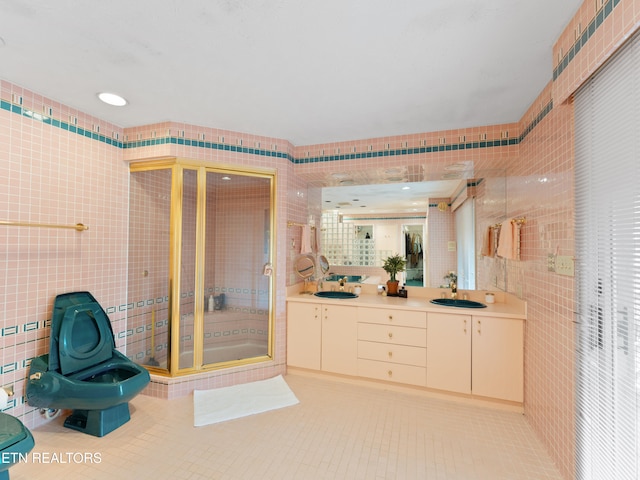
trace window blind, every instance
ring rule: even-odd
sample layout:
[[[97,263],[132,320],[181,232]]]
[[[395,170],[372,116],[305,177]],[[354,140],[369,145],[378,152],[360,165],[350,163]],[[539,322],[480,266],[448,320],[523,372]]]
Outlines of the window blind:
[[[593,480],[619,480],[639,478],[640,339],[640,36],[636,35],[577,92],[575,98],[575,188],[577,273],[576,277],[577,323],[577,420],[576,471],[578,479]]]

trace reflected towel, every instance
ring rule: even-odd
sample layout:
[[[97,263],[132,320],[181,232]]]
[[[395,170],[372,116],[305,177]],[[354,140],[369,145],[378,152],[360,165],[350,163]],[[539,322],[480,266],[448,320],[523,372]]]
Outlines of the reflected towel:
[[[507,222],[503,222],[500,231],[497,251],[497,255],[506,259],[519,259],[519,229],[513,220]]]
[[[316,227],[314,230],[315,234],[315,253],[320,254],[321,254],[321,243],[320,228]]]
[[[301,246],[300,253],[303,254],[312,253],[311,240],[311,227],[308,225],[303,225],[302,230]]]
[[[494,226],[489,226],[486,231],[483,243],[481,254],[487,257],[494,257],[495,253],[494,248]]]

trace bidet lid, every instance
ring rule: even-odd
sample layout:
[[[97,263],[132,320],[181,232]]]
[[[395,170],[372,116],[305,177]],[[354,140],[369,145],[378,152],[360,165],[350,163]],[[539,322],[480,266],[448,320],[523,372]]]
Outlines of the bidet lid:
[[[23,440],[29,436],[28,431],[21,421],[11,415],[3,413],[0,413],[0,451],[3,451],[7,448]]]
[[[115,345],[110,321],[101,306],[89,292],[73,292],[65,294],[58,295],[54,303],[54,311],[52,316],[49,361],[49,370],[54,370],[66,375],[91,367],[111,358]]]

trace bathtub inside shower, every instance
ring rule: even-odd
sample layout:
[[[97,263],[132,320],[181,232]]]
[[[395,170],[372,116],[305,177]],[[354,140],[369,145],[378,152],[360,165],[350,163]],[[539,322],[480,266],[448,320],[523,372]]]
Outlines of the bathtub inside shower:
[[[223,309],[204,312],[203,325],[203,332],[202,357],[200,365],[204,366],[269,356],[269,316],[267,311],[259,309],[225,308]],[[194,338],[195,320],[193,313],[181,315],[180,322],[180,342],[179,369],[187,369],[195,366],[200,360],[195,358]],[[160,321],[155,324],[153,335],[155,339],[153,346],[153,353],[149,348],[141,363],[150,366],[156,366],[163,369],[168,369],[168,322]]]

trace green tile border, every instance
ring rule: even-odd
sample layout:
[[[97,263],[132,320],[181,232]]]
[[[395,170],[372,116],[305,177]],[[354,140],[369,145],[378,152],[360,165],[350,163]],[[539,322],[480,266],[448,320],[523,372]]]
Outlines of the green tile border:
[[[601,26],[605,19],[611,14],[613,10],[620,2],[620,0],[608,0],[598,12],[594,18],[584,30],[581,35],[565,55],[558,65],[554,68],[553,75],[553,81],[556,81],[557,79],[568,66],[582,48],[595,33],[597,29]]]
[[[518,145],[553,108],[553,102],[549,102],[537,116],[518,137],[514,138],[429,146],[395,149],[388,149],[380,151],[355,152],[347,154],[331,155],[297,158],[285,152],[205,141],[174,136],[170,136],[143,140],[123,142],[109,137],[45,115],[37,114],[21,106],[0,99],[0,110],[4,110],[75,134],[119,148],[127,150],[159,145],[171,144],[254,155],[276,158],[284,158],[296,165],[384,157],[399,157],[409,155],[423,154],[452,151],[480,149]]]

